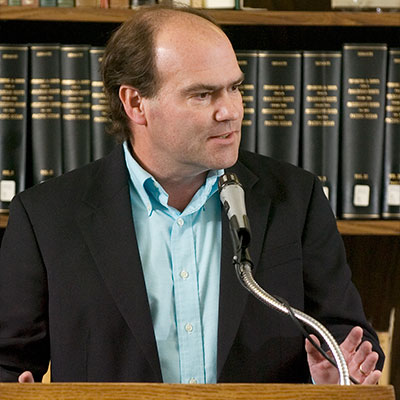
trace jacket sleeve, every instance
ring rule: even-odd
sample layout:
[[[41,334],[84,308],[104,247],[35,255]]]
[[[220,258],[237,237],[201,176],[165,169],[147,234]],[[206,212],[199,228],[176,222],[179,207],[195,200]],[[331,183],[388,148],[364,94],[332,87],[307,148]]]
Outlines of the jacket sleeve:
[[[359,294],[351,279],[351,271],[346,260],[344,245],[336,226],[336,221],[328,202],[324,194],[319,179],[315,178],[312,192],[306,216],[302,238],[305,294],[305,311],[325,325],[339,343],[343,341],[353,326],[361,326],[364,331],[364,339],[371,342],[375,351],[380,355],[377,368],[382,369],[384,360],[384,356],[376,334],[366,319]]]
[[[49,358],[48,315],[48,297],[46,272],[32,227],[29,218],[18,195],[11,204],[9,222],[5,231],[0,252],[0,381],[7,382],[17,381],[18,377],[23,371],[28,370],[32,372],[36,381],[40,381],[48,366]]]

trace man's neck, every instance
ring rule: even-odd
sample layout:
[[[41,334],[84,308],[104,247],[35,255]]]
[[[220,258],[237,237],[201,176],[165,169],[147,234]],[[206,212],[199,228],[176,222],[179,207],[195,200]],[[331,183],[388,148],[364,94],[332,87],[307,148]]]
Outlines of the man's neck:
[[[131,143],[128,143],[128,147],[131,154],[140,165],[143,168],[152,175],[168,194],[168,205],[182,212],[190,202],[195,194],[204,183],[207,177],[208,171],[205,171],[196,175],[190,176],[180,176],[177,174],[166,175],[164,170],[162,173],[157,173],[157,171],[153,170],[143,163],[133,150]]]
[[[172,180],[160,178],[156,178],[157,180],[168,194],[168,205],[182,212],[190,202],[195,194],[204,183],[207,176],[207,171],[201,174],[193,177],[182,179],[172,179]]]

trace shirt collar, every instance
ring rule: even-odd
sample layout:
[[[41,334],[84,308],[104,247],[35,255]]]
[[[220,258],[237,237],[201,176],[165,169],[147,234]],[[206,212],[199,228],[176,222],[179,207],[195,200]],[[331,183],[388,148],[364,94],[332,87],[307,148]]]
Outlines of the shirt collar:
[[[150,217],[155,207],[159,208],[160,205],[168,209],[172,209],[168,204],[168,195],[159,183],[155,179],[152,175],[142,168],[129,151],[127,141],[123,145],[126,165],[129,173],[131,183],[134,187],[147,210],[148,215]],[[218,190],[218,178],[224,174],[224,170],[221,169],[209,171],[205,182],[196,193],[189,204],[182,213],[182,215],[188,215],[195,212],[205,205],[206,201]]]

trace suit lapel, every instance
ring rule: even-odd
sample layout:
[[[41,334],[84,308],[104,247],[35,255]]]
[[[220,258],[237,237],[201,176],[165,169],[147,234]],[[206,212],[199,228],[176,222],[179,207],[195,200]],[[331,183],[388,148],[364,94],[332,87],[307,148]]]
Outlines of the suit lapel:
[[[218,343],[217,377],[219,377],[235,338],[243,315],[249,294],[239,281],[236,275],[235,269],[232,263],[233,253],[232,240],[230,234],[229,222],[224,211],[222,209],[222,244],[221,267]],[[253,261],[255,272],[261,253],[266,231],[267,221],[270,204],[270,199],[264,191],[263,185],[257,184],[259,179],[256,175],[239,162],[233,167],[227,171],[236,173],[244,189],[245,193],[246,207],[251,229],[251,240],[249,251]]]
[[[148,361],[154,371],[156,380],[162,380],[151,316],[134,228],[129,195],[128,177],[121,147],[118,148],[103,163],[99,172],[88,189],[83,202],[78,222],[90,251],[110,293],[114,299],[117,306]]]

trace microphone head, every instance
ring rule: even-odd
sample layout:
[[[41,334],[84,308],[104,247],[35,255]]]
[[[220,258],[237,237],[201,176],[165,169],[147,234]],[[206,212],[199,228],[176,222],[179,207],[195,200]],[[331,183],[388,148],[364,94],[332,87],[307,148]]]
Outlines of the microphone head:
[[[218,184],[218,189],[220,194],[221,192],[221,191],[225,186],[233,184],[238,185],[241,187],[243,187],[242,186],[239,181],[236,174],[234,173],[224,173],[219,179]]]
[[[246,211],[244,190],[235,173],[226,173],[219,178],[218,187],[220,198],[228,218],[235,245],[245,249],[249,244],[251,236],[250,231],[250,226]]]

